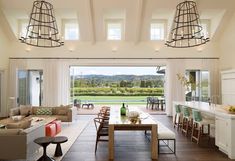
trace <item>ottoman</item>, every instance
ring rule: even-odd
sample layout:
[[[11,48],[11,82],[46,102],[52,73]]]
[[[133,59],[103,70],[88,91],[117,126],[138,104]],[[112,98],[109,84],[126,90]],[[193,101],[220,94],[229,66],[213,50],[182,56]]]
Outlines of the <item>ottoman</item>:
[[[50,123],[46,125],[46,136],[53,137],[56,135],[56,125],[54,123]]]
[[[56,134],[60,133],[61,131],[61,120],[56,120],[51,123],[55,124],[56,128]]]

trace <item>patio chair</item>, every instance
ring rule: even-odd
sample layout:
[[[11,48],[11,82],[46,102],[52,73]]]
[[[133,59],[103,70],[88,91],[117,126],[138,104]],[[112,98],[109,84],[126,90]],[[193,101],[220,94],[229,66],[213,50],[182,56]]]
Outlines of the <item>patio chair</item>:
[[[152,97],[147,97],[147,101],[146,108],[147,110],[152,104],[151,105]]]
[[[152,107],[152,111],[155,107],[156,110],[159,110],[159,101],[157,97],[152,97],[152,102],[151,100]]]

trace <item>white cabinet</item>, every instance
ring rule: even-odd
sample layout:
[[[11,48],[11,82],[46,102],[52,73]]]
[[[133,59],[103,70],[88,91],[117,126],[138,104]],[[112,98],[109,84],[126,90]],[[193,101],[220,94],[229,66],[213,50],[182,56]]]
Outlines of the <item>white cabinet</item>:
[[[222,92],[221,90],[222,94],[222,104],[229,105],[235,105],[235,70],[227,70],[229,71],[225,71],[221,72],[221,82]]]
[[[216,129],[215,135],[216,139],[215,137],[215,143],[219,148],[219,149],[227,154],[228,152],[228,143],[229,139],[228,134],[228,120],[220,117],[216,117],[215,124],[216,127],[215,131]]]

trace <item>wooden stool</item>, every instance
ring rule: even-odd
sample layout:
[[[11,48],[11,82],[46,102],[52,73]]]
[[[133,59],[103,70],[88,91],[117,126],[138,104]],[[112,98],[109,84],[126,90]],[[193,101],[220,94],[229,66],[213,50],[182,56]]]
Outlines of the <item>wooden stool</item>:
[[[206,119],[202,119],[202,117],[200,111],[197,110],[193,110],[193,125],[192,130],[191,141],[194,141],[194,139],[197,143],[198,144],[200,143],[201,137],[205,136],[208,137],[208,143],[210,140],[210,125],[214,124],[214,121],[212,120]],[[204,127],[208,127],[207,132],[204,131]]]
[[[177,130],[180,130],[178,129],[182,127],[181,116],[181,105],[175,105],[175,111],[176,113],[174,117],[174,128],[177,127]]]
[[[190,111],[188,107],[184,107],[182,108],[183,110],[183,118],[182,125],[182,129],[181,129],[183,134],[185,134],[185,136],[188,136],[189,133],[191,133],[193,120],[192,121],[192,116],[190,115]]]

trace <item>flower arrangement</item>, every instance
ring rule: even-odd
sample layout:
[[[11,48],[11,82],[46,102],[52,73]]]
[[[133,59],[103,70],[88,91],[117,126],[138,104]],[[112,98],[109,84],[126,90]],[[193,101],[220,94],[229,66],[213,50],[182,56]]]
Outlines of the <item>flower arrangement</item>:
[[[192,76],[189,76],[189,79],[185,76],[181,74],[178,73],[177,76],[178,79],[183,86],[189,91],[191,89],[193,91],[195,91],[198,86],[195,82]]]

